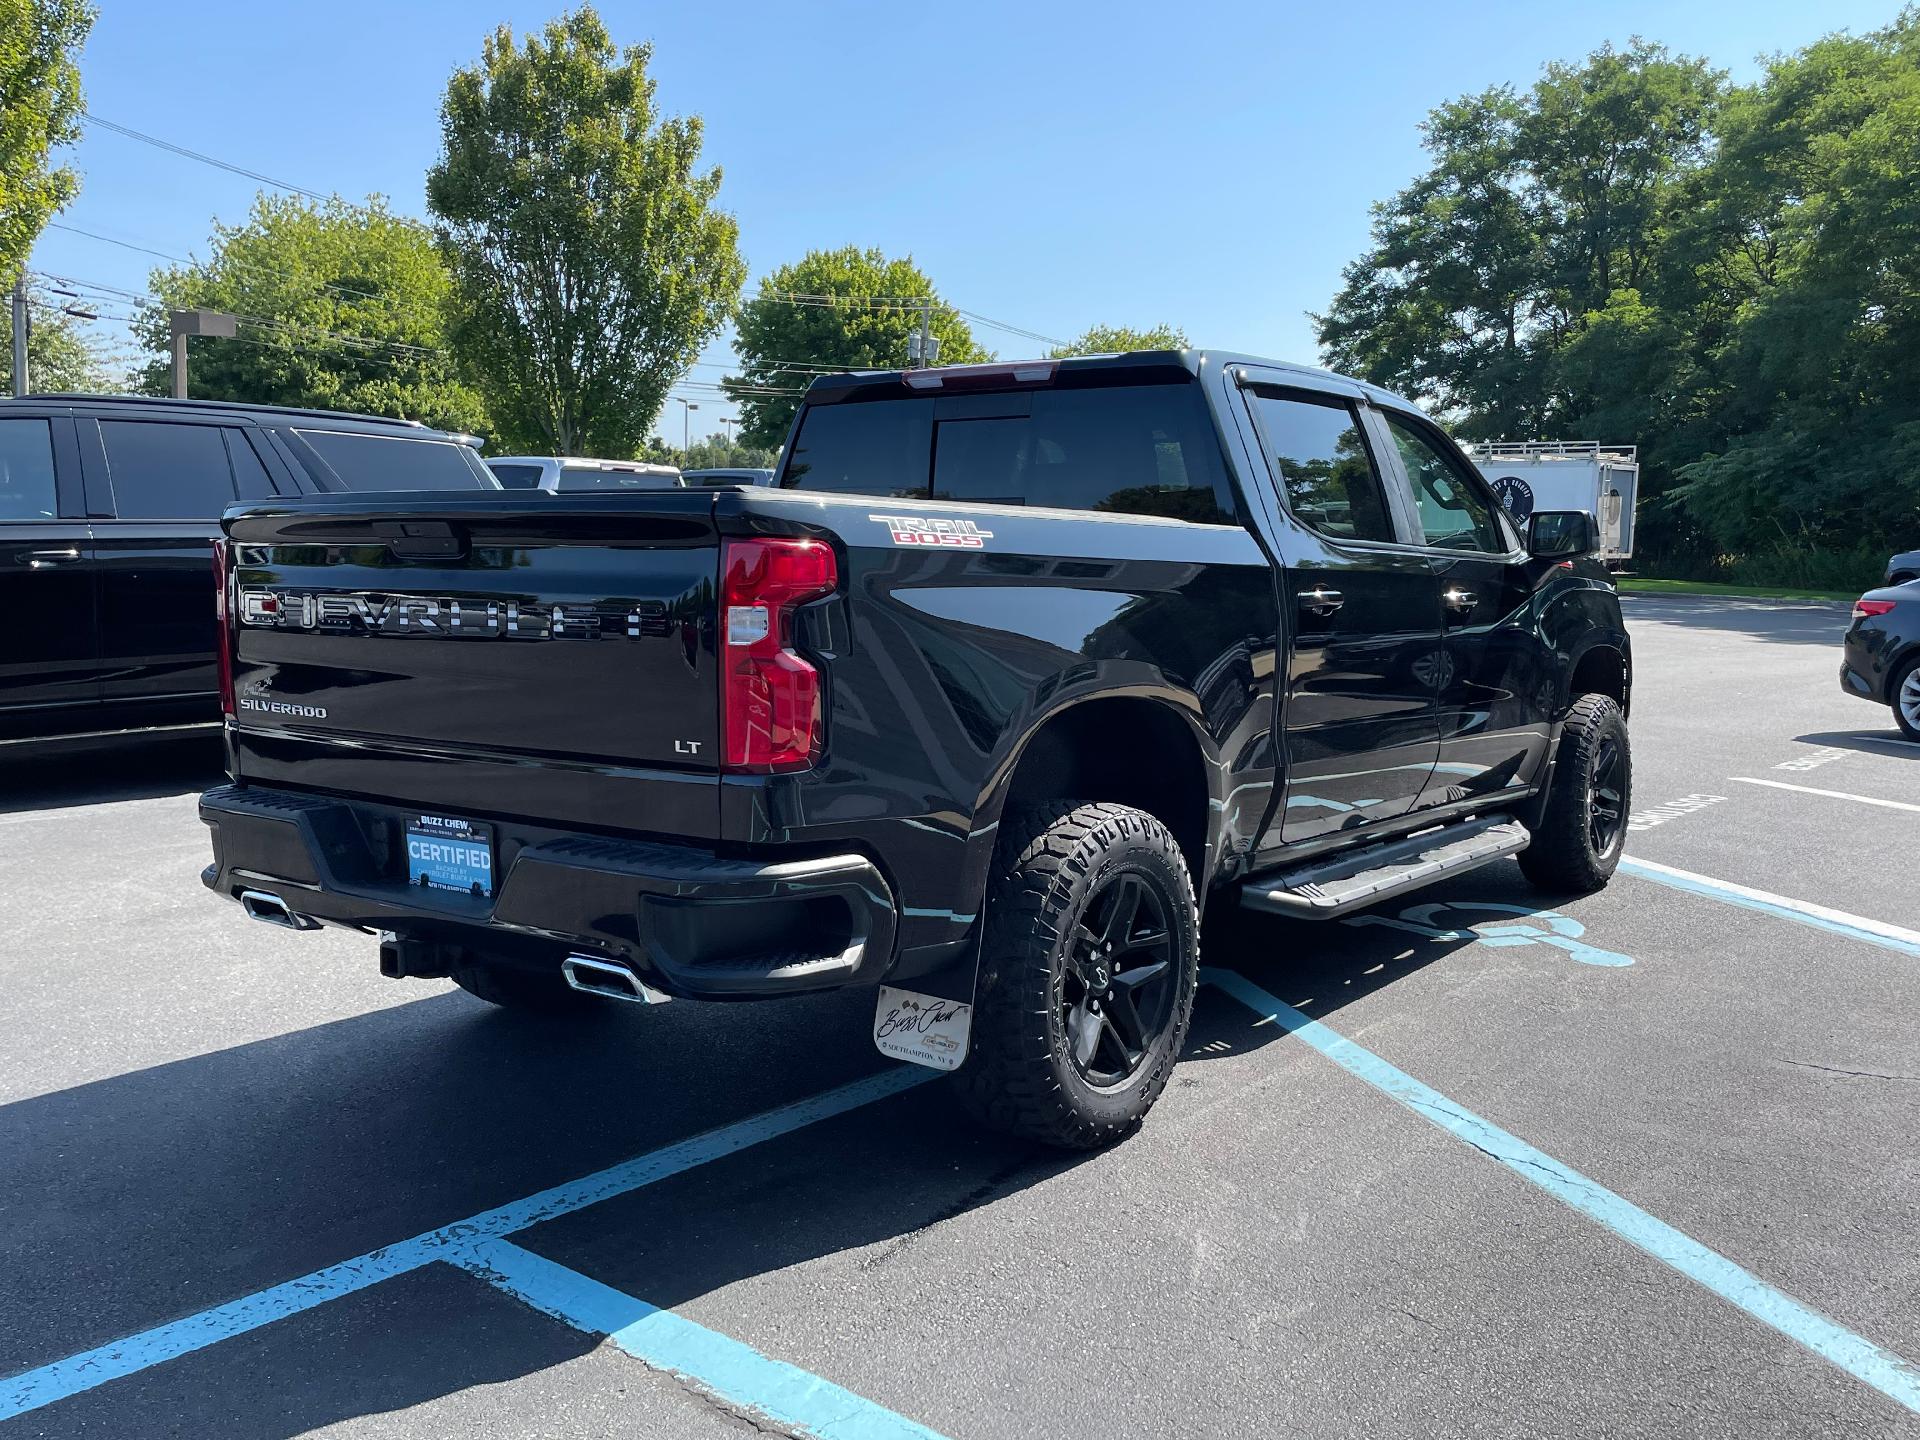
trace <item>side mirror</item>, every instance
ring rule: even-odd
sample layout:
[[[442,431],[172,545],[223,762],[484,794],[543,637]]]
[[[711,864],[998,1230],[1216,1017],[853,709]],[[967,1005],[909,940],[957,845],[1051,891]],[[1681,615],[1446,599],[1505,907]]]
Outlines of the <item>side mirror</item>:
[[[1528,531],[1528,552],[1535,558],[1563,559],[1593,554],[1600,549],[1596,523],[1588,512],[1577,511],[1542,511],[1531,515]]]

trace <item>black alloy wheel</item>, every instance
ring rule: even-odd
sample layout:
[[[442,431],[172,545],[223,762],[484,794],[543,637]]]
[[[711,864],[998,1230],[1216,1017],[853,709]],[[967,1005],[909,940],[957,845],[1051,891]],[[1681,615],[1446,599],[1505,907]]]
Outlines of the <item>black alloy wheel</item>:
[[[1616,735],[1609,733],[1602,733],[1593,758],[1588,800],[1590,841],[1593,853],[1599,857],[1608,854],[1619,837],[1626,818],[1625,812],[1624,779],[1627,753]]]
[[[1167,902],[1152,877],[1129,869],[1109,875],[1093,892],[1073,933],[1069,961],[1061,976],[1059,1009],[1071,1061],[1077,1073],[1093,1086],[1107,1088],[1122,1084],[1132,1076],[1174,1019],[1177,989]]]

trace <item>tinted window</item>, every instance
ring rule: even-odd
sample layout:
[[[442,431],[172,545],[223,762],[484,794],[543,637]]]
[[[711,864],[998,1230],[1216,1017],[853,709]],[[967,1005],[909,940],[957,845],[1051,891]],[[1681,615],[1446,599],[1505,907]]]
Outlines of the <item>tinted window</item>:
[[[819,407],[807,412],[782,484],[847,493],[1156,515],[1210,523],[1234,523],[1217,439],[1196,385],[1174,384],[1020,392],[999,397],[925,398]],[[926,479],[930,445],[932,476]]]
[[[542,466],[532,465],[489,463],[489,468],[504,489],[530,489],[539,488],[542,475]]]
[[[1482,495],[1472,476],[1421,429],[1388,413],[1387,423],[1410,480],[1427,545],[1436,547],[1499,554],[1509,550],[1506,536],[1495,514],[1495,507]]]
[[[927,495],[928,448],[933,402],[929,399],[901,399],[811,407],[807,409],[782,476],[782,486],[882,497],[923,498]]]
[[[221,429],[208,425],[102,420],[98,425],[107,456],[116,513],[122,519],[214,519],[235,499],[234,482]]]
[[[1396,540],[1382,487],[1354,409],[1345,402],[1289,392],[1253,391],[1253,403],[1274,467],[1281,476],[1294,518],[1335,538],[1384,541]]]
[[[49,519],[57,517],[58,510],[49,423],[42,419],[0,419],[0,521]]]
[[[250,442],[252,438],[244,431],[236,428],[225,431],[229,456],[235,474],[239,497],[244,500],[261,499],[275,495],[277,490]]]
[[[491,488],[490,476],[465,445],[454,442],[339,431],[303,430],[297,432],[350,491],[387,491]]]

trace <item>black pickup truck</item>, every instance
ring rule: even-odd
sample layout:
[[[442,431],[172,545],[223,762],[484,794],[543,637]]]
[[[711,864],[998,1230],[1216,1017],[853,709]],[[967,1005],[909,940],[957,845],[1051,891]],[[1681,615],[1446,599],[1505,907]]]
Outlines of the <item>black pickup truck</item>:
[[[377,934],[387,975],[442,976],[499,1005],[553,1011],[617,1000],[760,997],[846,986],[876,987],[875,1043],[886,1053],[955,1072],[959,1095],[986,1123],[1069,1146],[1107,1144],[1138,1123],[1162,1088],[1188,1029],[1203,907],[1239,903],[1299,917],[1331,917],[1512,854],[1535,882],[1562,894],[1604,885],[1620,856],[1629,802],[1630,644],[1586,514],[1537,513],[1521,537],[1451,440],[1402,398],[1333,374],[1235,355],[1159,352],[1022,364],[844,375],[815,381],[798,412],[777,485],[598,496],[337,496],[236,506],[221,551],[229,784],[202,798],[216,854],[204,881],[260,919],[302,930],[327,921]]]

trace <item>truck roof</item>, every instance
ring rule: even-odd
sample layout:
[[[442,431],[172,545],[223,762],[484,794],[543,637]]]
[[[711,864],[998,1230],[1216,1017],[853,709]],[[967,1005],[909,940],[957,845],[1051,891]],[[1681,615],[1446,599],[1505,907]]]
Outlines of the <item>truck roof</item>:
[[[422,421],[327,409],[205,399],[193,399],[118,393],[62,392],[32,392],[22,397],[0,397],[0,405],[81,404],[93,406],[111,406],[158,412],[176,410],[188,413],[232,413],[244,416],[276,416],[323,422],[344,428],[403,429],[424,436],[459,439],[473,444],[473,437],[429,427]]]
[[[850,371],[816,377],[804,395],[806,404],[829,404],[875,390],[936,389],[946,377],[988,377],[1003,372],[1011,383],[1041,379],[1043,366],[1048,375],[1063,372],[1089,374],[1140,372],[1142,378],[1176,369],[1198,377],[1210,370],[1239,364],[1289,372],[1310,388],[1353,390],[1403,408],[1418,408],[1407,398],[1360,379],[1321,368],[1237,352],[1191,348],[1176,350],[1136,351],[1052,359],[996,361],[981,365],[931,367],[919,370],[903,369]]]

